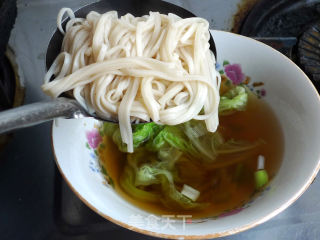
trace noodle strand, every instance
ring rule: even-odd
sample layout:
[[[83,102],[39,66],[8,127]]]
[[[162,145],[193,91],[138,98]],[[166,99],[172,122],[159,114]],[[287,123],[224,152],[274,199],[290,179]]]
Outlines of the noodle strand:
[[[101,14],[91,11],[86,18],[77,18],[70,8],[62,8],[59,13],[57,19],[58,28],[64,37],[60,53],[46,74],[42,88],[45,93],[55,98],[66,92],[71,91],[75,99],[90,113],[104,119],[111,119],[119,122],[122,141],[126,143],[128,152],[133,152],[133,144],[131,123],[151,120],[159,124],[176,125],[193,119],[205,120],[207,129],[212,132],[216,131],[219,123],[218,116],[220,75],[215,69],[215,59],[209,48],[209,23],[203,18],[191,18],[183,19],[173,14],[164,15],[157,12],[152,12],[148,15],[137,17],[127,14],[119,18],[116,10]],[[66,12],[69,19],[64,30],[62,24],[62,19]]]

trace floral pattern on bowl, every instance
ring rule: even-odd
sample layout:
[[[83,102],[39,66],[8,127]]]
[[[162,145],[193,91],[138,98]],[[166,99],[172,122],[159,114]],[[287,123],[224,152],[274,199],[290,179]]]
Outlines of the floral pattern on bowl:
[[[112,178],[109,175],[107,171],[104,166],[103,166],[99,160],[98,148],[100,147],[104,147],[103,142],[103,134],[98,130],[98,126],[93,126],[95,127],[91,130],[86,132],[86,138],[87,142],[86,143],[86,147],[89,151],[90,156],[89,167],[92,171],[99,174],[103,174],[104,178],[107,180],[102,183],[108,186],[112,186],[114,189],[114,182]]]
[[[251,78],[243,73],[241,65],[237,63],[231,63],[227,60],[224,60],[222,64],[218,63],[216,64],[216,68],[222,76],[223,79],[224,77],[227,81],[227,83],[231,83],[235,85],[245,84],[253,93],[255,93],[259,98],[267,96],[266,95],[266,91],[264,87],[263,89],[264,83],[262,82],[251,82]]]

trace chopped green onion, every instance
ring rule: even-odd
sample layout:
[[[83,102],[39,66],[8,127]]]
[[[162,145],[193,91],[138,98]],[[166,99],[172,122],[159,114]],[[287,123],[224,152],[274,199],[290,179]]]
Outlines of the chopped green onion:
[[[256,189],[258,190],[260,189],[268,183],[268,175],[267,171],[263,169],[264,170],[259,170],[255,172],[255,181]]]
[[[184,184],[182,189],[181,194],[187,197],[193,201],[196,201],[200,194],[201,193],[197,190],[193,188],[186,184]]]
[[[264,156],[260,155],[259,154],[258,159],[257,169],[260,170],[264,169],[265,164],[265,160]]]
[[[255,181],[256,189],[258,190],[260,189],[268,183],[268,174],[266,170],[264,169],[265,165],[265,160],[264,156],[260,155],[258,156],[257,165],[257,171],[255,173]]]

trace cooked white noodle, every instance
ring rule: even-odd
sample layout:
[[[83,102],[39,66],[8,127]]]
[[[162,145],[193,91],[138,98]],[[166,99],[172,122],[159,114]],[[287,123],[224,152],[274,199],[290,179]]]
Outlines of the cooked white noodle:
[[[183,19],[173,14],[164,15],[154,12],[142,17],[135,17],[130,14],[118,18],[117,12],[113,11],[102,14],[95,12],[90,12],[85,19],[75,17],[73,11],[68,8],[64,8],[59,11],[57,22],[58,28],[64,36],[61,53],[57,57],[45,76],[43,91],[54,98],[67,91],[73,91],[74,98],[91,114],[95,114],[101,118],[119,120],[122,141],[127,143],[127,150],[133,153],[133,146],[131,122],[148,121],[152,120],[159,124],[176,125],[194,119],[205,120],[208,131],[212,132],[216,131],[218,124],[218,114],[220,79],[220,75],[215,69],[215,59],[209,48],[208,22],[201,18],[191,18]],[[70,18],[64,31],[62,27],[62,19],[66,12]],[[54,75],[54,81],[50,80]]]

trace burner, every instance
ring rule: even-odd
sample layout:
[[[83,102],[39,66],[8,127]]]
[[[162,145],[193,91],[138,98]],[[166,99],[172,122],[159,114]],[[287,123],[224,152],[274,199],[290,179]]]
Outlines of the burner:
[[[18,65],[17,67],[15,56],[13,52],[9,47],[4,56],[0,62],[0,111],[2,111],[14,107],[19,106],[23,103],[24,95],[23,78],[18,72]],[[11,134],[0,134],[0,153],[10,138]]]
[[[320,22],[318,22],[313,25],[306,31],[304,32],[302,36],[299,40],[298,49],[298,59],[299,61],[306,73],[312,77],[317,87],[320,87]]]
[[[253,8],[242,25],[240,33],[247,36],[253,37],[275,48],[290,58],[304,70],[309,76],[319,91],[320,89],[320,31],[320,0],[299,0],[295,1],[289,0],[262,0]]]
[[[4,0],[0,2],[0,55],[0,111],[2,111],[13,107],[14,103],[16,84],[16,77],[19,75],[15,73],[14,58],[9,59],[9,57],[13,56],[13,52],[7,48],[7,44],[9,39],[11,30],[14,24],[17,13],[16,1]]]
[[[320,19],[320,0],[299,0],[295,1],[289,0],[262,0],[254,7],[243,24],[240,30],[241,34],[248,36],[267,37],[297,37],[305,31],[309,26],[311,24]]]
[[[2,0],[0,3],[0,68],[0,111],[2,111],[21,104],[23,99],[24,94],[23,88],[21,88],[20,81],[21,81],[18,74],[18,68],[15,62],[15,58],[13,53],[10,48],[7,47],[7,45],[10,35],[11,30],[15,21],[16,15],[17,15],[16,2],[15,0]],[[8,134],[2,134],[0,137],[0,152],[8,141],[9,137]]]
[[[13,105],[15,93],[16,83],[15,78],[15,74],[12,66],[9,60],[8,59],[6,55],[1,62],[0,60],[0,111],[8,109],[12,107]]]
[[[16,0],[1,0],[0,3],[0,37],[1,35],[0,42],[0,61],[2,61],[7,45],[10,35],[11,30],[14,24],[17,13]]]

